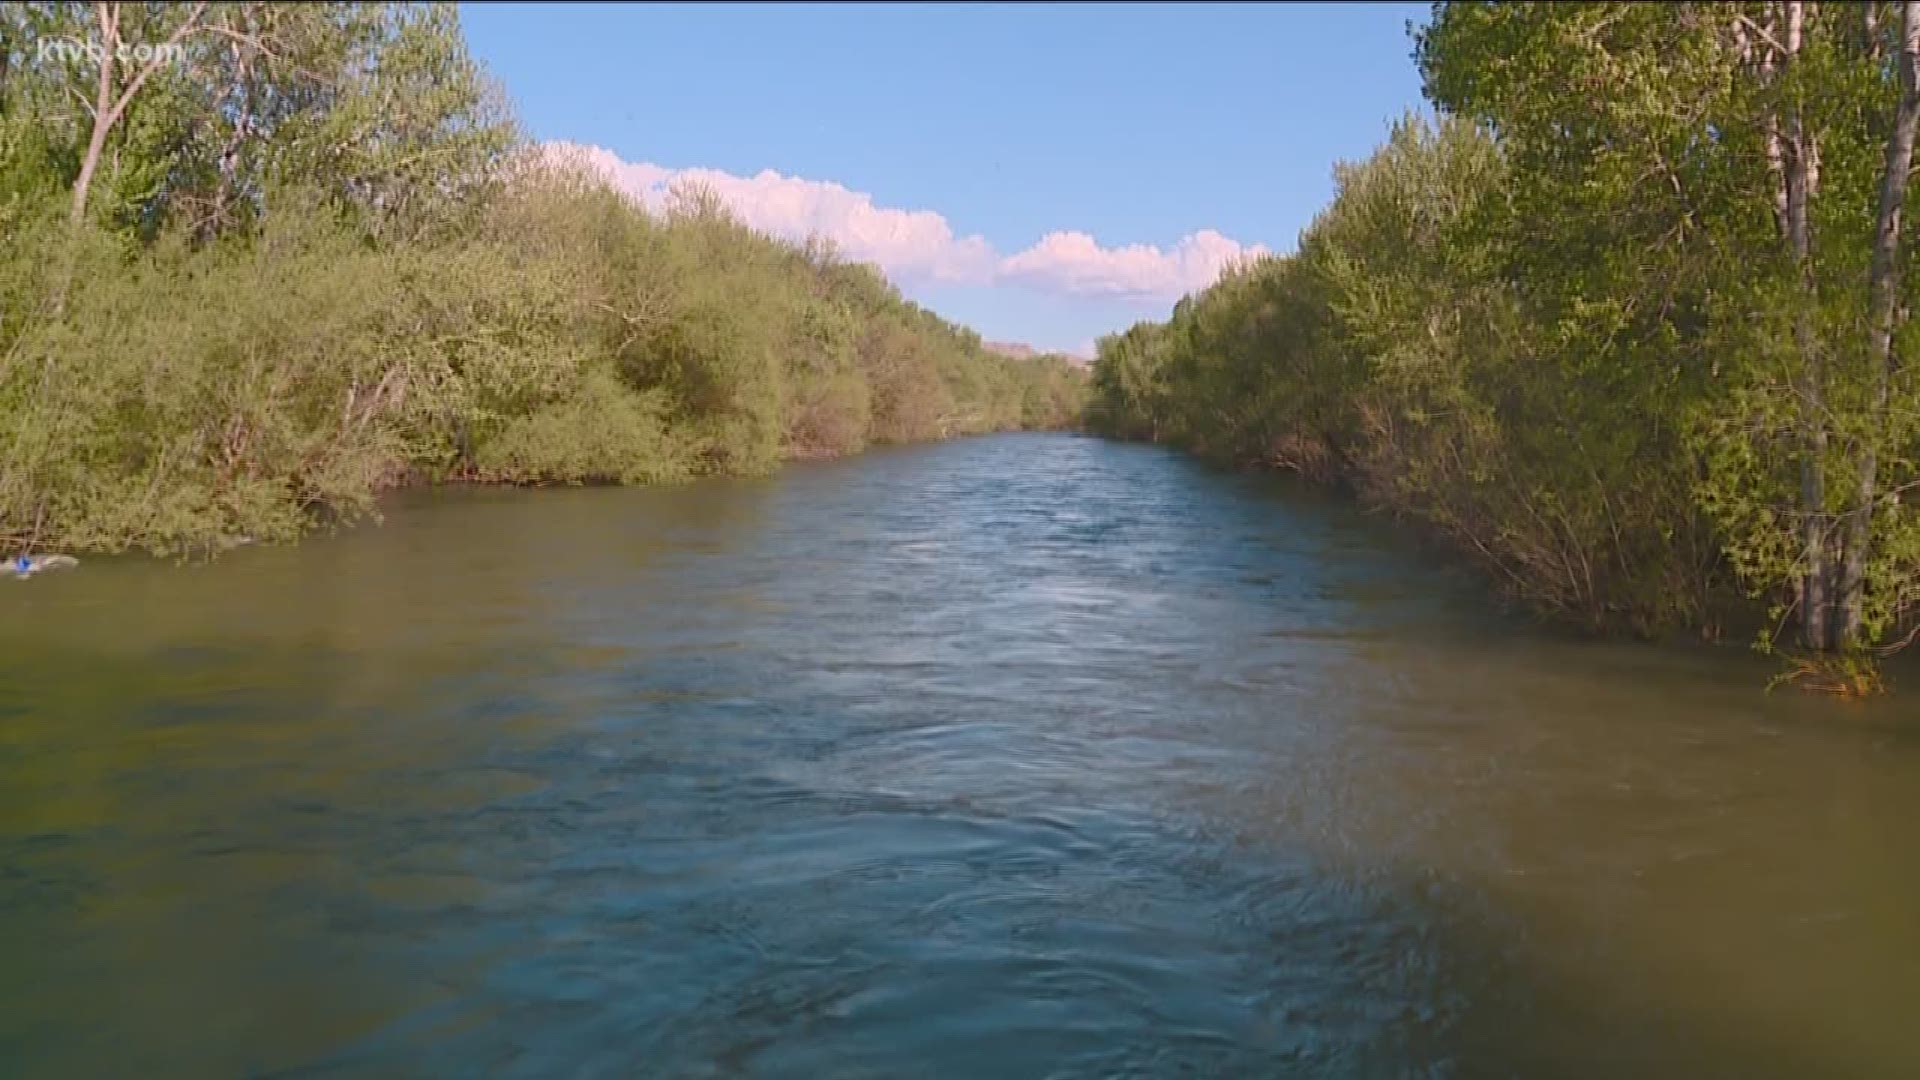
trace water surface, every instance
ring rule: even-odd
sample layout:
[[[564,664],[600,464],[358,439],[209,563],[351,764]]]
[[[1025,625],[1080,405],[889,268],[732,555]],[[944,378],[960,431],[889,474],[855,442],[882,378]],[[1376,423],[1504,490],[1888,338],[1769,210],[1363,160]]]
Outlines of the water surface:
[[[1768,668],[1741,652],[1567,640],[1486,610],[1477,584],[1397,540],[1387,525],[1272,479],[1220,475],[1164,451],[1070,436],[1004,436],[797,466],[776,478],[649,490],[439,491],[401,499],[383,525],[189,567],[111,558],[0,589],[0,1073],[11,1076],[577,1076],[1920,1075],[1920,737],[1909,696],[1864,708],[1760,692]]]

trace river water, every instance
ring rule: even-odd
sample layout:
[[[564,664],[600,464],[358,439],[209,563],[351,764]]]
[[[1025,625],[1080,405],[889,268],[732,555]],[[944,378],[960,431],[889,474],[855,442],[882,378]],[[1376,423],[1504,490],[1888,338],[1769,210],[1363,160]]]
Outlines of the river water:
[[[1769,668],[1740,648],[1662,648],[1567,639],[1489,610],[1477,584],[1396,538],[1389,525],[1274,478],[1220,475],[1163,450],[1065,435],[1015,435],[889,450],[758,479],[636,490],[422,491],[395,502],[382,525],[190,566],[107,558],[0,589],[0,1068],[5,1076],[1616,1076],[1920,1076],[1920,691],[1864,707],[1761,691]]]

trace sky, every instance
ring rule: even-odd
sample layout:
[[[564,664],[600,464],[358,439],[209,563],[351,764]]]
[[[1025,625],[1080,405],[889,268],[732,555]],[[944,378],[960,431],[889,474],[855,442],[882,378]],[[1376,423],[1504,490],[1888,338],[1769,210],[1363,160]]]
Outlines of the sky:
[[[1425,20],[1427,4],[737,6],[733,5],[462,4],[470,46],[507,92],[530,136],[581,156],[648,205],[660,205],[677,184],[696,182],[715,190],[749,224],[784,237],[828,236],[847,256],[878,264],[908,296],[992,339],[1090,355],[1096,336],[1165,315],[1180,296],[1208,285],[1227,264],[1267,251],[1292,251],[1300,231],[1331,198],[1334,162],[1363,158],[1384,139],[1390,121],[1423,105],[1406,24]]]

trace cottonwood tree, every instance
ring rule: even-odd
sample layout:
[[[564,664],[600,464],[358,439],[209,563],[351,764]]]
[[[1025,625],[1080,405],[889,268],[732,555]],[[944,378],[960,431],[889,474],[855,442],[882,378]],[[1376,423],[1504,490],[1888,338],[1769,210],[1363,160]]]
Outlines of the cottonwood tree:
[[[1656,380],[1670,367],[1676,391],[1660,411],[1693,431],[1702,474],[1698,498],[1722,528],[1727,559],[1757,591],[1781,590],[1806,646],[1822,652],[1859,651],[1891,633],[1915,601],[1920,528],[1899,497],[1914,481],[1914,401],[1900,361],[1906,308],[1904,199],[1910,179],[1915,121],[1916,10],[1912,5],[1784,2],[1737,4],[1440,5],[1418,48],[1429,92],[1439,104],[1487,126],[1507,154],[1527,252],[1525,288],[1573,324],[1585,321],[1607,330],[1594,359]]]
[[[70,222],[76,229],[84,219],[93,178],[106,149],[108,138],[142,88],[175,57],[175,51],[188,35],[199,29],[208,4],[197,3],[173,20],[157,47],[142,54],[134,50],[127,34],[130,4],[101,2],[94,5],[94,31],[97,35],[91,51],[97,67],[93,97],[88,109],[91,117],[90,132],[72,188]],[[147,19],[149,34],[157,28]]]
[[[9,141],[27,111],[49,145],[40,160],[65,176],[71,226],[92,217],[150,235],[167,224],[185,224],[204,241],[258,217],[270,189],[291,185],[326,189],[376,235],[405,236],[427,227],[449,227],[479,188],[496,183],[498,169],[517,140],[503,98],[467,52],[451,4],[136,3],[8,5],[8,73],[0,99],[9,102]],[[112,172],[113,198],[101,213],[103,173]]]

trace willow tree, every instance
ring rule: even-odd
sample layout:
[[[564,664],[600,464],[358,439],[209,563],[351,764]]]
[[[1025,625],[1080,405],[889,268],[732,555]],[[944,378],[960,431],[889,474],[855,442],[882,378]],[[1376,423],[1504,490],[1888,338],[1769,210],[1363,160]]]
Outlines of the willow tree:
[[[1158,441],[1170,433],[1165,366],[1168,355],[1165,328],[1159,324],[1143,321],[1121,333],[1102,336],[1097,343],[1097,358],[1093,366],[1087,420],[1095,431],[1114,436]]]

